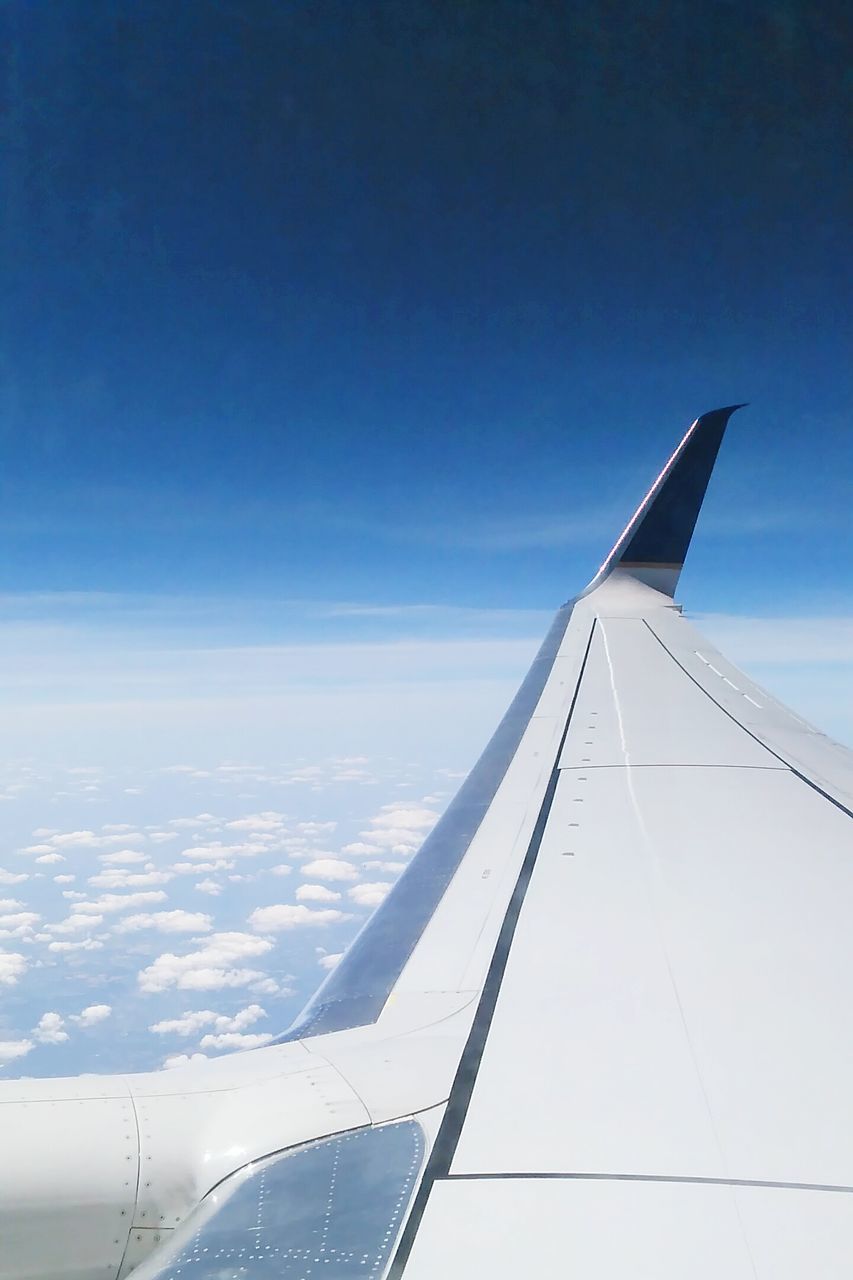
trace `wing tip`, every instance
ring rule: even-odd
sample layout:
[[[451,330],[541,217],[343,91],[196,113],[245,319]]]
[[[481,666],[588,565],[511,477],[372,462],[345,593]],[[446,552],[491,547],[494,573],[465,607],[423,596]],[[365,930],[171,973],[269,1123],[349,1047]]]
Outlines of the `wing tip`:
[[[587,590],[597,588],[616,568],[624,570],[671,596],[674,592],[687,552],[727,424],[733,414],[749,402],[741,402],[708,411],[694,421],[666,463]]]

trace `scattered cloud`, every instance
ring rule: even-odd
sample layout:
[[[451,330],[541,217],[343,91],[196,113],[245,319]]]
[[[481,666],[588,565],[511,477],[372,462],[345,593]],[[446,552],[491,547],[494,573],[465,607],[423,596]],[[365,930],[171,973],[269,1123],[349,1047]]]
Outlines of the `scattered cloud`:
[[[19,1039],[17,1040],[0,1040],[0,1067],[4,1066],[12,1060],[25,1056],[34,1048],[34,1042],[29,1039]]]
[[[383,850],[395,854],[407,856],[416,852],[440,815],[437,811],[424,806],[391,803],[382,807],[376,815],[369,820],[369,829],[361,832],[365,844],[360,845],[359,852],[379,853]],[[344,852],[350,851],[345,847]]]
[[[212,918],[206,914],[176,909],[176,910],[137,914],[132,915],[119,922],[114,928],[115,934],[150,929],[165,933],[203,933],[212,929]]]
[[[28,968],[28,961],[22,954],[15,952],[0,952],[0,984],[10,986],[16,984]]]
[[[9,886],[22,883],[28,880],[30,877],[28,873],[14,873],[0,867],[0,885],[5,885]]]
[[[65,1042],[69,1039],[68,1033],[64,1030],[64,1019],[58,1012],[44,1012],[33,1032],[34,1039],[41,1044],[57,1044]]]
[[[269,1043],[273,1038],[273,1033],[262,1033],[246,1034],[230,1032],[219,1034],[207,1034],[202,1037],[200,1044],[202,1049],[232,1050],[236,1051],[257,1048]]]
[[[341,900],[341,893],[318,884],[306,884],[298,887],[295,896],[299,902],[332,902]]]
[[[163,1062],[162,1066],[164,1070],[172,1069],[204,1061],[207,1061],[207,1055],[199,1052],[195,1052],[191,1054],[182,1053],[168,1056]]]
[[[210,1010],[187,1011],[179,1018],[163,1020],[150,1026],[150,1030],[157,1034],[175,1034],[186,1037],[195,1035],[205,1027],[212,1027],[217,1033],[234,1032],[241,1032],[262,1018],[268,1017],[266,1011],[259,1004],[252,1004],[233,1015],[223,1015]]]
[[[342,958],[344,953],[329,953],[324,955],[319,958],[318,963],[321,968],[327,971],[334,969]]]
[[[103,914],[93,912],[89,913],[81,913],[74,911],[63,921],[45,926],[45,931],[49,934],[65,934],[92,930],[103,923],[104,918]],[[81,904],[89,907],[93,904]]]
[[[96,888],[115,889],[167,884],[174,878],[172,872],[162,871],[151,871],[135,872],[123,869],[116,868],[105,870],[88,878],[87,883]]]
[[[109,1018],[112,1012],[111,1006],[107,1004],[97,1004],[88,1006],[82,1010],[80,1014],[71,1016],[70,1020],[75,1023],[84,1028],[96,1025]]]
[[[55,847],[106,848],[117,843],[143,843],[144,837],[140,834],[123,831],[119,834],[110,834],[99,836],[89,830],[81,830],[64,833],[59,833],[49,838],[48,845]]]
[[[154,890],[126,894],[104,893],[93,900],[77,901],[76,911],[83,913],[113,913],[129,910],[159,902],[165,901],[167,896],[162,890]]]
[[[32,936],[33,927],[41,920],[41,916],[37,913],[23,911],[7,913],[0,915],[0,938],[9,938],[13,937],[28,938]]]
[[[319,926],[323,927],[347,920],[352,918],[338,909],[327,909],[313,910],[303,905],[283,904],[277,904],[255,909],[248,918],[250,926],[262,932],[274,932],[302,927]]]
[[[369,860],[364,863],[365,869],[383,871],[391,874],[398,875],[407,868],[407,863],[399,861],[377,860]]]
[[[212,896],[219,896],[223,890],[222,885],[211,879],[203,879],[194,886],[196,890]]]
[[[392,887],[392,882],[366,882],[348,889],[347,893],[349,898],[359,906],[375,907],[381,903],[387,895]]]
[[[358,871],[353,864],[345,860],[333,858],[319,858],[304,864],[301,868],[301,875],[329,881],[350,881],[358,878]]]
[[[156,993],[174,987],[181,990],[213,990],[244,986],[265,978],[265,974],[257,970],[240,966],[239,962],[260,957],[271,950],[273,944],[267,939],[235,931],[212,934],[199,949],[181,956],[171,953],[162,954],[150,965],[139,972],[138,980],[141,991]]]
[[[53,953],[58,954],[63,954],[101,950],[104,944],[100,939],[87,938],[82,940],[74,942],[70,941],[51,941],[48,945],[48,950]]]
[[[268,811],[224,823],[226,828],[240,831],[263,832],[278,832],[284,826],[285,814]]]

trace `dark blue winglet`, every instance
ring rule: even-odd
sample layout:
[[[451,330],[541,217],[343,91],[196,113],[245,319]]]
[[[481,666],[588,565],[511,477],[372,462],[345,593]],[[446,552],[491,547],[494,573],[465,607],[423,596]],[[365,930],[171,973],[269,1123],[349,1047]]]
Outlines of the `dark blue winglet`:
[[[643,571],[671,570],[673,585],[684,562],[711,474],[729,418],[742,403],[708,412],[694,422],[667,463],[590,585],[597,586],[617,568],[642,575]]]

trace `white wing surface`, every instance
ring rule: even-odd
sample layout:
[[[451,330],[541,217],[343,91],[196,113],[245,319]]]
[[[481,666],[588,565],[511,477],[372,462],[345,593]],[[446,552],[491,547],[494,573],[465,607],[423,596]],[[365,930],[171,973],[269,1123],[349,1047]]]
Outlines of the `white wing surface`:
[[[275,1046],[168,1072],[93,1083],[33,1082],[0,1086],[29,1173],[0,1178],[0,1226],[18,1271],[0,1257],[0,1276],[33,1279],[137,1274],[140,1280],[393,1277],[411,1279],[582,1275],[589,1280],[702,1280],[842,1280],[853,1266],[853,762],[849,753],[793,715],[734,668],[684,620],[673,594],[731,408],[694,422],[586,592],[560,610],[528,677],[477,766],[415,860],[293,1027]],[[33,1232],[52,1217],[33,1172],[50,1151],[52,1170],[74,1164],[55,1132],[87,1100],[134,1114],[121,1150],[93,1118],[98,1175],[69,1189],[52,1174],[54,1210],[80,1226],[65,1251],[39,1255]],[[110,1199],[108,1171],[133,1158],[137,1175]],[[53,1106],[53,1129],[33,1119],[35,1103]]]

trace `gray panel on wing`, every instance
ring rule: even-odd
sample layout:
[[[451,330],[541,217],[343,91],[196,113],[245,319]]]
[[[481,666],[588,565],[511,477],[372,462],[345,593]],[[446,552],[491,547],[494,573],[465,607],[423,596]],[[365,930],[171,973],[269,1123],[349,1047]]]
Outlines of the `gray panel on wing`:
[[[852,1185],[850,1070],[853,1054],[853,975],[849,963],[853,891],[853,828],[848,817],[786,769],[665,767],[562,772],[504,978],[451,1172],[583,1171],[737,1178]],[[496,1126],[495,1115],[514,1118]]]
[[[592,768],[604,766],[691,765],[731,765],[778,768],[780,762],[709,699],[679,668],[641,617],[602,617],[596,630],[576,708],[560,760],[560,768]]]

